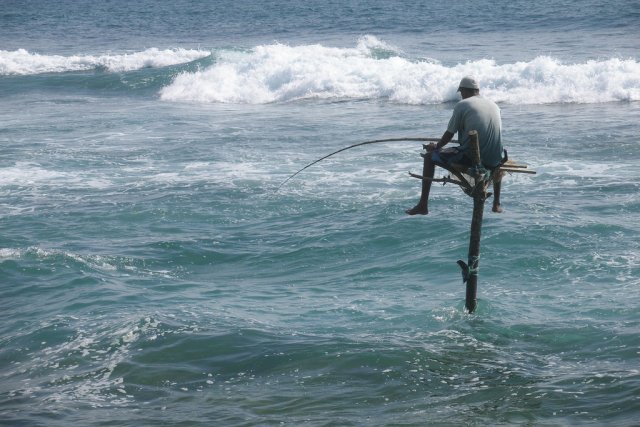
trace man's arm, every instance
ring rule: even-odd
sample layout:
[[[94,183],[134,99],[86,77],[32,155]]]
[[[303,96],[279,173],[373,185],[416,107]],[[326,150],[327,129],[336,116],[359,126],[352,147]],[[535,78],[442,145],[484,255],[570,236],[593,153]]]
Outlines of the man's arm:
[[[442,148],[449,143],[452,139],[454,135],[454,134],[446,130],[440,139],[441,140],[437,143],[432,143],[427,146],[427,151],[432,151],[437,150]]]

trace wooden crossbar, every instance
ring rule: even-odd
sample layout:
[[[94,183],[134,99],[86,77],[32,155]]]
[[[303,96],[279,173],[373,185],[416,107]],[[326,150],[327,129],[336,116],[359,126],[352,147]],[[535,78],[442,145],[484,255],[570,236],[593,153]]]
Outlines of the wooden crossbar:
[[[497,169],[499,170],[498,171],[513,173],[515,173],[536,174],[537,172],[533,170],[524,169],[520,169],[509,167],[501,167]]]

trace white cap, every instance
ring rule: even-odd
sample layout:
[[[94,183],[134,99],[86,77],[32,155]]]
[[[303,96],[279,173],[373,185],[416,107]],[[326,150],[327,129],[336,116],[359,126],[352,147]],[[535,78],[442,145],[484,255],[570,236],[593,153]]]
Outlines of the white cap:
[[[474,77],[470,76],[465,76],[467,77],[463,77],[459,85],[458,90],[459,92],[461,88],[470,89],[475,89],[479,90],[479,85],[477,81]]]

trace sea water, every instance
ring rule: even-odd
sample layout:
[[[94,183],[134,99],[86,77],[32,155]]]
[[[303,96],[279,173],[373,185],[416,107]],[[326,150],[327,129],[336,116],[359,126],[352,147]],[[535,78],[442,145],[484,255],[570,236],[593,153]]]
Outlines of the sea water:
[[[0,2],[0,419],[1,425],[126,425],[310,425],[637,425],[640,414],[640,152],[637,124],[640,120],[639,3],[634,1],[358,1],[7,1]],[[361,146],[319,162],[280,187],[286,178],[309,163],[343,147],[374,139],[441,136],[451,115],[459,79],[469,73],[479,78],[482,94],[500,104],[508,155],[538,174],[511,174],[503,179],[503,214],[491,214],[488,200],[483,225],[477,311],[471,316],[464,311],[464,287],[456,260],[467,258],[472,201],[454,185],[433,186],[428,217],[408,217],[403,211],[416,203],[420,185],[406,171],[421,172],[420,142],[403,141]]]

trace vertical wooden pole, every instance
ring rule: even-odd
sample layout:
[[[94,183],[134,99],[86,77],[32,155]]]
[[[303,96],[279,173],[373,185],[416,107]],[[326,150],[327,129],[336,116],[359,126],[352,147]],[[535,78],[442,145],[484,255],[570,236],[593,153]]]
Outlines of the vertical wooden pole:
[[[483,217],[484,205],[486,198],[486,184],[484,176],[476,176],[476,182],[473,197],[474,204],[470,235],[470,239],[467,264],[463,266],[464,262],[458,262],[463,269],[464,282],[466,283],[466,291],[465,306],[469,313],[473,313],[477,305],[477,286],[480,250],[480,242]],[[479,146],[478,135],[476,131],[469,131],[470,145],[473,166],[481,167],[481,162]]]
[[[466,291],[465,306],[469,313],[474,313],[477,303],[477,286],[480,250],[480,242],[484,205],[484,196],[477,194],[473,196],[474,204],[469,247],[468,256],[466,280]]]

